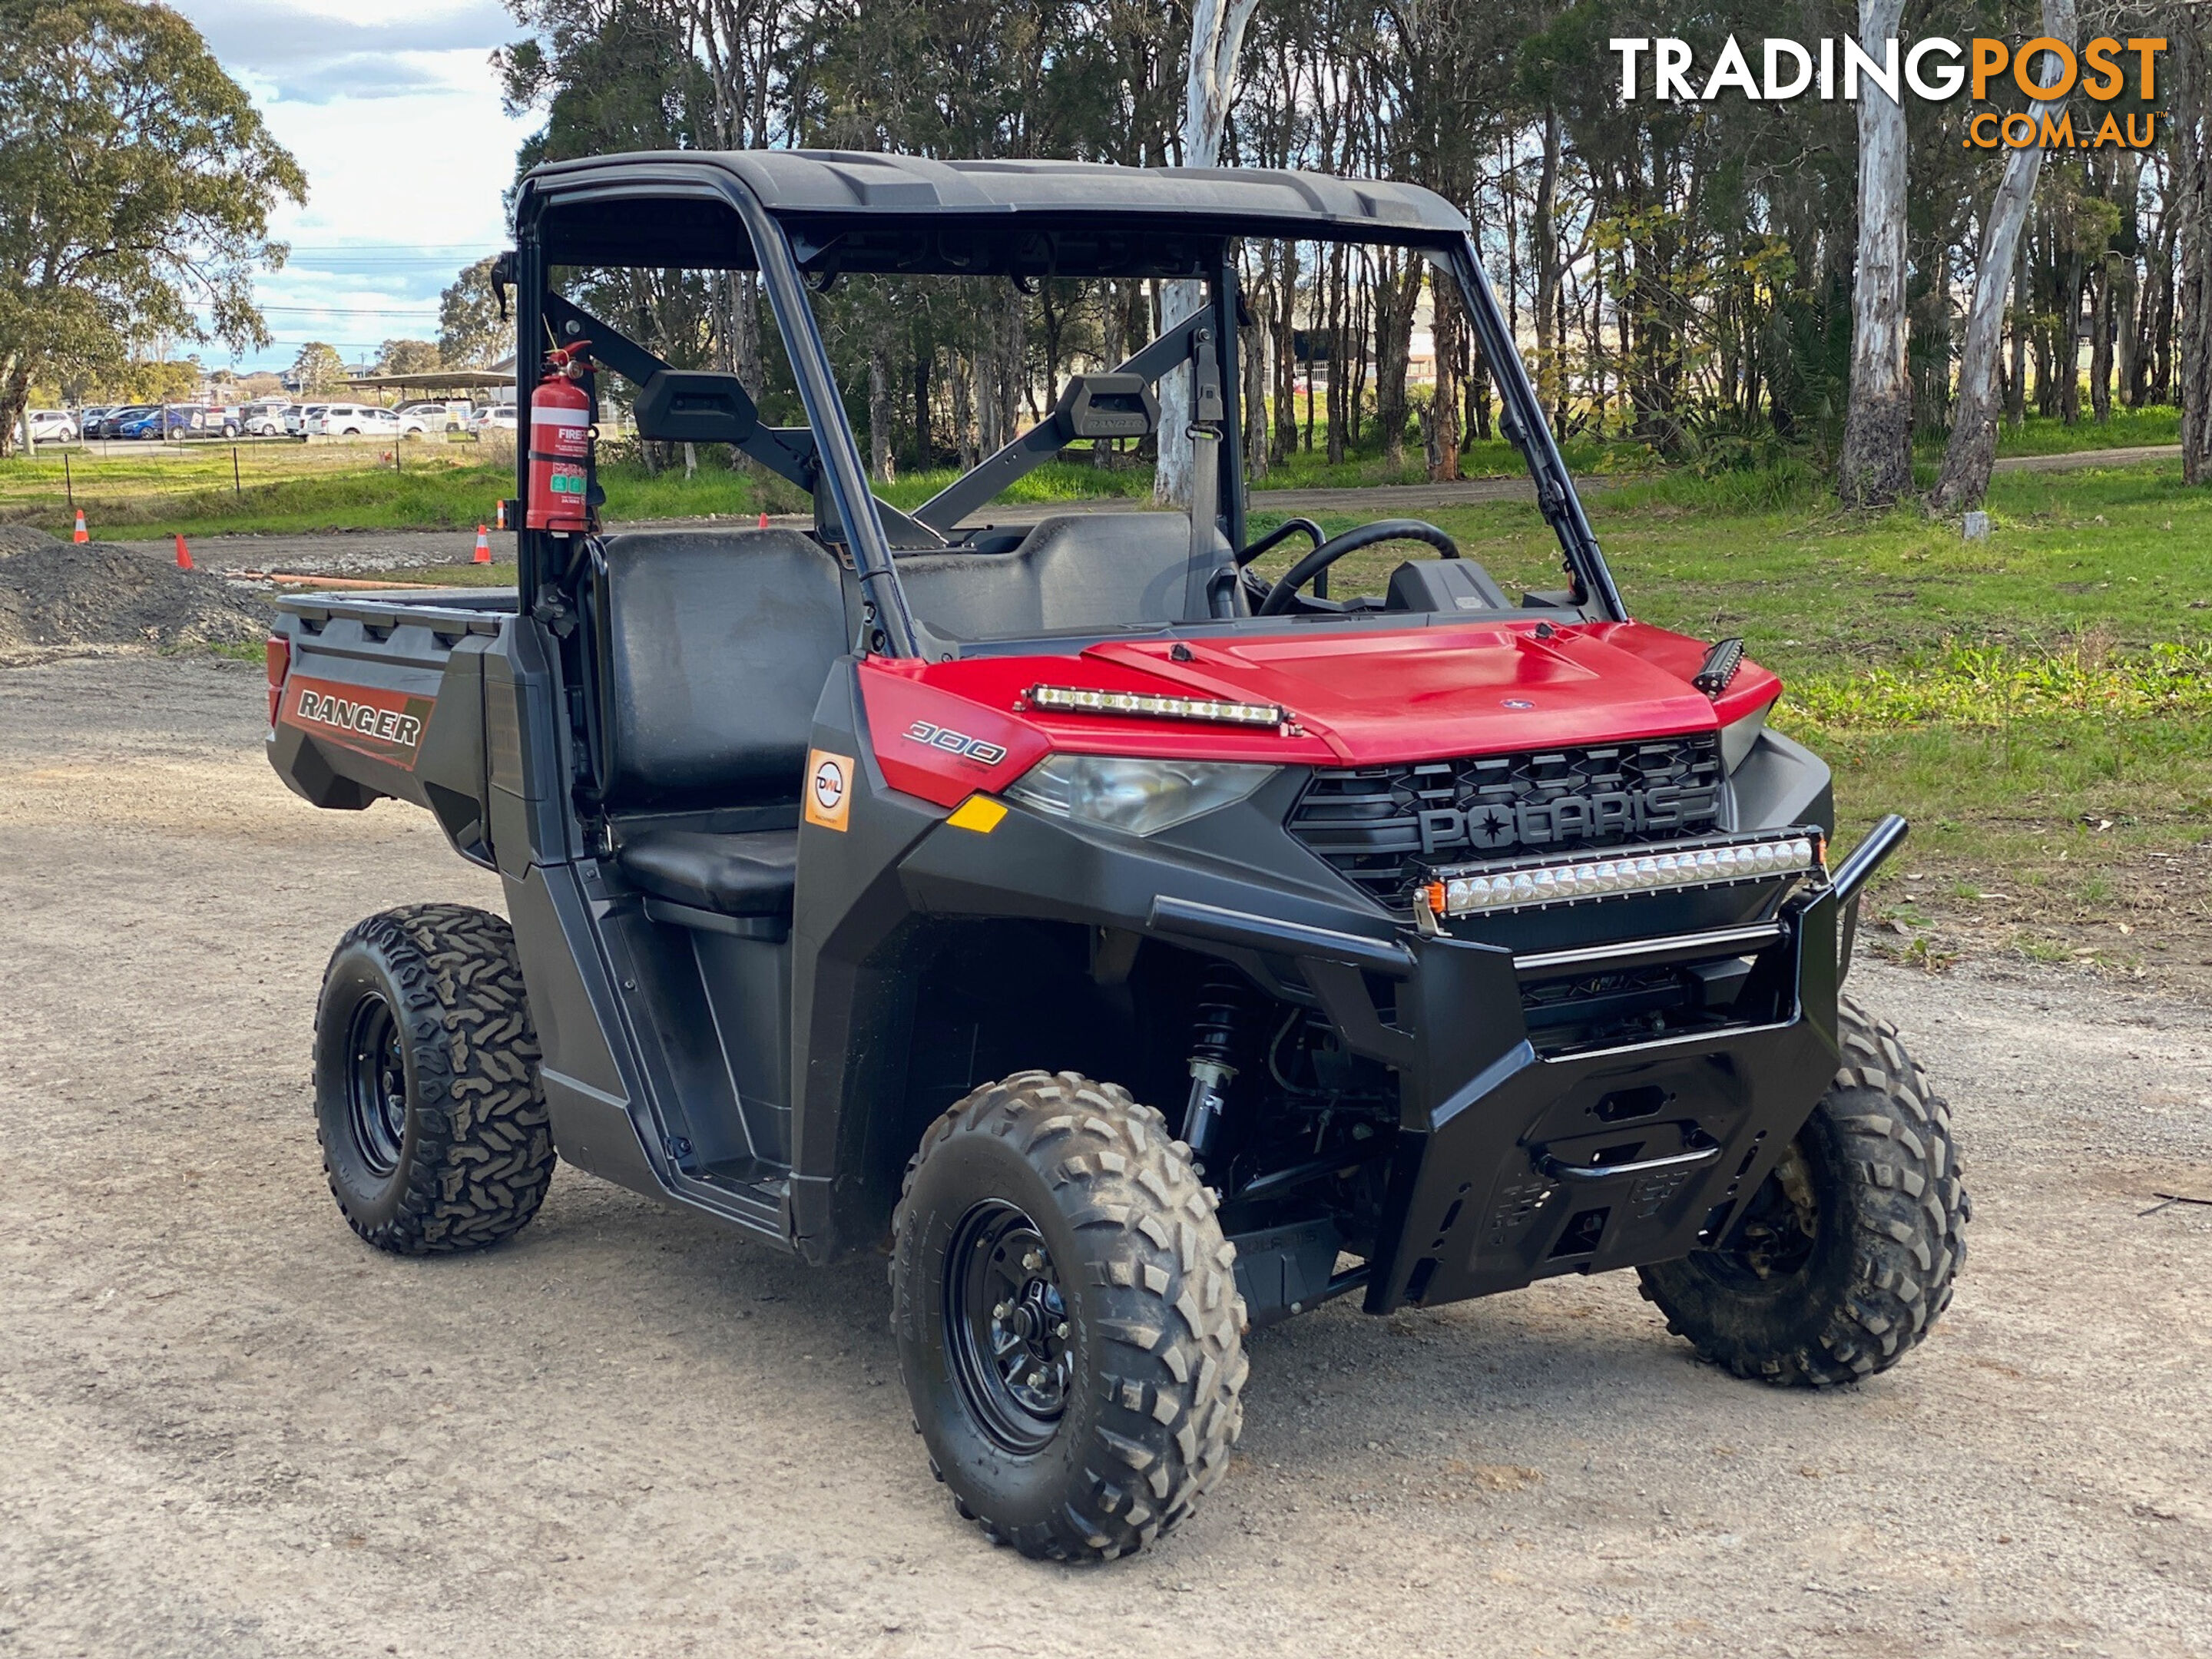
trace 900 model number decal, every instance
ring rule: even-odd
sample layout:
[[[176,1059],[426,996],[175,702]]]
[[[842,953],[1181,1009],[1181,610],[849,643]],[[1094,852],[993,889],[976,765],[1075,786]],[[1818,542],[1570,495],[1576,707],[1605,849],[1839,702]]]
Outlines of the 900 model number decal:
[[[423,732],[436,700],[431,697],[331,683],[295,674],[285,686],[280,708],[279,720],[309,732],[319,738],[411,769],[416,760]]]

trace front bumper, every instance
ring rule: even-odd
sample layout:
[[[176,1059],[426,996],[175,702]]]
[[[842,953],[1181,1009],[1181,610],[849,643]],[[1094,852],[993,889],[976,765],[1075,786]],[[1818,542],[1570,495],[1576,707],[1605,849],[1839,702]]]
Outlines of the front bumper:
[[[1446,939],[1413,941],[1414,968],[1397,993],[1403,1115],[1365,1299],[1368,1312],[1436,1304],[1517,1287],[1552,1273],[1614,1268],[1677,1259],[1718,1238],[1789,1145],[1831,1081],[1837,1066],[1838,895],[1828,887],[1785,905],[1771,937],[1746,951],[1751,964],[1733,1005],[1743,1015],[1680,1035],[1568,1054],[1540,1055],[1517,1014],[1528,969],[1506,951]],[[1708,959],[1741,962],[1743,939],[1717,930]],[[1355,994],[1340,979],[1336,996]]]
[[[1016,811],[989,836],[945,830],[924,837],[901,865],[910,902],[923,915],[1052,918],[1128,931],[1231,959],[1261,984],[1318,1003],[1350,1049],[1394,1068],[1400,1087],[1399,1130],[1368,1267],[1365,1309],[1376,1314],[1509,1290],[1547,1275],[1677,1260],[1718,1237],[1779,1158],[1832,1079],[1837,1064],[1839,916],[1850,894],[1838,882],[1798,891],[1765,915],[1705,908],[1701,928],[1680,896],[1639,896],[1573,915],[1603,934],[1565,951],[1532,951],[1415,933],[1372,910],[1351,908],[1334,881],[1297,884],[1279,869],[1077,830]],[[1705,971],[1729,990],[1690,1027],[1608,1046],[1565,1045],[1531,1023],[1528,990],[1619,958],[1646,963],[1657,960]]]

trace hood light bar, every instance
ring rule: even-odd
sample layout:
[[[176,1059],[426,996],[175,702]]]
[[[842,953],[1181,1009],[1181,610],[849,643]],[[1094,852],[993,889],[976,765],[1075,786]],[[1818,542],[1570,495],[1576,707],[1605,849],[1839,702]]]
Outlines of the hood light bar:
[[[1818,834],[1809,831],[1692,848],[1656,846],[1621,848],[1607,855],[1504,869],[1438,870],[1422,891],[1427,908],[1438,917],[1492,914],[1587,898],[1650,891],[1672,890],[1825,873],[1823,841]]]
[[[1039,710],[1206,721],[1253,727],[1282,727],[1289,721],[1286,711],[1279,705],[1038,684],[1026,691],[1026,703]]]

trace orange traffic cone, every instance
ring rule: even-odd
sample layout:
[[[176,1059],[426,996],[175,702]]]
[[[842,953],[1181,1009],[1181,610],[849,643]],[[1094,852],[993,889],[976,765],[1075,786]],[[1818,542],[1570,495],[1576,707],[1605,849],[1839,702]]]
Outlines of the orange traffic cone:
[[[81,509],[76,512],[73,539],[76,544],[86,544],[90,540],[83,511]]]
[[[502,532],[507,528],[505,515],[505,502],[503,499],[495,503],[495,527]]]
[[[473,558],[475,564],[490,564],[493,561],[489,542],[487,526],[479,524]]]
[[[769,515],[764,512],[759,514],[757,527],[762,528],[766,528],[769,527]]]
[[[178,568],[190,571],[195,568],[184,536],[179,532],[175,535],[175,562]]]

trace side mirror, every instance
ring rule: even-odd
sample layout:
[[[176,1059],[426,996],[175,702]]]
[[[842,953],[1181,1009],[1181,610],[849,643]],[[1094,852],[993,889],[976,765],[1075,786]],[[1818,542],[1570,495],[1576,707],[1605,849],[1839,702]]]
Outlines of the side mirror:
[[[1062,391],[1055,411],[1073,439],[1140,439],[1157,429],[1159,408],[1152,386],[1139,374],[1106,373],[1073,375]]]
[[[635,401],[634,414],[640,436],[665,441],[716,442],[742,445],[753,436],[759,425],[757,409],[736,376],[714,372],[663,369],[653,374]]]

